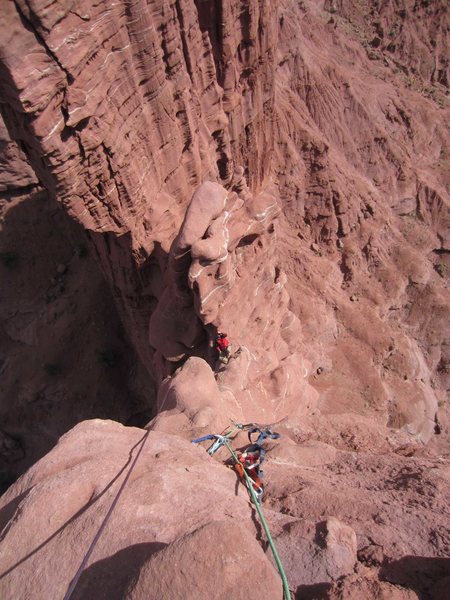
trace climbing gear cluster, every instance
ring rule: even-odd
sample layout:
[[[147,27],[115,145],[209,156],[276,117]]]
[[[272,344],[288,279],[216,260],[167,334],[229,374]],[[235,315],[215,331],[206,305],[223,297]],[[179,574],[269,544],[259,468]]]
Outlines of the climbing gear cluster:
[[[286,575],[272,538],[261,508],[261,501],[264,491],[264,487],[261,480],[263,476],[260,466],[264,460],[266,451],[262,446],[267,439],[278,439],[280,435],[272,430],[271,426],[261,426],[252,422],[245,425],[232,421],[233,427],[229,428],[220,434],[209,434],[193,440],[192,443],[196,444],[206,441],[214,441],[207,450],[208,454],[212,456],[224,445],[230,452],[233,466],[240,479],[246,487],[260,519],[282,580],[284,600],[291,600],[291,595]],[[235,451],[231,445],[231,441],[239,431],[247,431],[250,444],[244,451]],[[251,441],[254,433],[259,433],[255,442]]]
[[[224,445],[228,446],[230,440],[234,438],[239,431],[247,431],[250,444],[244,451],[235,451],[236,459],[233,463],[233,467],[244,485],[246,485],[245,472],[252,481],[252,486],[258,501],[260,501],[264,492],[264,486],[262,481],[263,473],[261,469],[261,465],[265,459],[266,452],[263,445],[267,439],[278,439],[280,435],[272,430],[271,426],[261,426],[255,423],[243,424],[233,422],[233,427],[220,434],[209,434],[193,440],[192,443],[197,444],[206,441],[214,441],[207,450],[208,454],[212,456]],[[256,432],[258,435],[254,442],[252,437]]]

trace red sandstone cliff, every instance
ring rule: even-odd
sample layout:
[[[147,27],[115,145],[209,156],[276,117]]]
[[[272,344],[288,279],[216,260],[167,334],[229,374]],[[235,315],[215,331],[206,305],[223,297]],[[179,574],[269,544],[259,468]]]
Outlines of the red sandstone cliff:
[[[449,267],[448,54],[446,2],[401,1],[397,3],[262,1],[228,3],[186,0],[125,3],[53,3],[20,0],[5,5],[0,66],[1,109],[10,136],[3,145],[3,189],[42,187],[86,232],[136,352],[158,386],[158,408],[163,410],[152,427],[182,437],[224,428],[228,419],[269,421],[282,420],[287,443],[273,459],[267,506],[298,521],[279,532],[294,587],[325,583],[320,569],[313,578],[308,556],[316,552],[310,527],[322,516],[337,516],[356,530],[361,569],[326,592],[337,598],[347,593],[376,598],[404,591],[382,589],[377,573],[383,560],[400,561],[407,555],[439,559],[446,553],[448,514],[434,520],[448,481],[442,452],[448,439],[448,271]],[[226,328],[238,354],[214,379],[210,343],[217,329]],[[371,507],[360,496],[352,513],[349,497],[334,490],[349,485],[380,493]],[[406,493],[415,507],[426,494],[426,513],[406,518],[402,513]],[[199,522],[167,538],[156,531],[151,541],[174,543],[180,536],[193,533]],[[353,470],[380,472],[380,479],[364,478],[344,479]],[[301,452],[306,439],[320,458],[310,464]],[[420,453],[427,443],[429,458],[400,459],[396,453]],[[436,468],[440,479],[417,484],[427,468]],[[387,497],[398,507],[389,518],[381,507]],[[306,541],[299,557],[291,527]],[[122,538],[108,555],[138,541]],[[392,527],[402,532],[399,546],[392,543]],[[351,573],[352,568],[337,569],[333,578]],[[306,467],[291,483],[291,470]],[[12,503],[21,491],[8,491]]]

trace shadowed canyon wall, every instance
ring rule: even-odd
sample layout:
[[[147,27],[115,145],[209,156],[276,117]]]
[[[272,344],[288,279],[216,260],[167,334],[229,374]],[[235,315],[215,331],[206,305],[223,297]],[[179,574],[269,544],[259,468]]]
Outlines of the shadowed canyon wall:
[[[18,0],[2,3],[0,29],[0,182],[0,316],[0,474],[4,488],[24,473],[0,498],[0,595],[6,598],[63,596],[136,456],[143,452],[76,588],[74,598],[198,598],[216,596],[282,599],[281,582],[269,559],[261,528],[245,489],[225,465],[225,449],[212,458],[189,440],[225,428],[230,421],[272,423],[282,438],[266,443],[264,511],[296,598],[430,600],[446,597],[450,578],[449,481],[449,199],[448,10],[446,1],[284,0],[117,0]],[[227,331],[233,355],[226,368],[217,364],[212,344],[218,330]],[[143,427],[150,418],[149,433],[101,418]],[[238,449],[248,444],[242,431],[233,442]]]
[[[262,411],[269,419],[318,410],[346,414],[354,410],[384,425],[407,429],[411,436],[427,441],[439,427],[448,381],[448,349],[444,325],[449,314],[445,283],[448,264],[448,131],[442,127],[446,115],[445,2],[433,7],[406,1],[396,11],[377,3],[368,11],[361,2],[212,2],[57,3],[18,0],[4,6],[5,24],[1,57],[2,113],[10,134],[32,167],[33,185],[40,185],[85,229],[113,294],[126,330],[148,373],[159,382],[192,354],[211,360],[210,344],[217,328],[226,328],[239,354],[234,374],[231,368],[218,379],[222,393],[229,393],[248,419]],[[192,194],[205,181],[214,186]]]
[[[199,2],[200,19],[194,2],[141,2],[121,4],[101,3],[90,7],[69,3],[49,9],[44,3],[9,3],[5,9],[8,25],[2,60],[3,111],[12,135],[21,141],[42,184],[91,235],[105,273],[117,291],[117,298],[141,355],[148,361],[150,354],[146,334],[146,320],[156,299],[151,290],[156,271],[164,271],[169,246],[181,223],[187,202],[196,186],[207,178],[230,183],[236,166],[243,165],[248,174],[253,191],[261,188],[268,173],[273,139],[270,116],[273,103],[273,78],[276,37],[276,9],[263,2],[233,3],[226,8]],[[216,12],[219,23],[212,38],[203,24],[209,21],[208,9]]]

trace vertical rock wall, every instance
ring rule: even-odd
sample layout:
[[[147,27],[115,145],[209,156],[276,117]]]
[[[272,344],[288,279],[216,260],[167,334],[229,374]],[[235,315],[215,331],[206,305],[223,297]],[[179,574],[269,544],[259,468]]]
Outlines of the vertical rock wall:
[[[273,141],[270,115],[273,104],[273,79],[276,36],[276,5],[264,1],[223,3],[207,3],[179,0],[173,2],[97,3],[72,2],[48,4],[40,1],[8,3],[4,8],[1,72],[2,110],[12,135],[22,144],[41,183],[91,235],[104,271],[114,288],[128,328],[142,357],[149,363],[151,358],[146,337],[146,322],[155,304],[154,279],[164,274],[170,244],[178,230],[195,187],[207,178],[230,184],[236,166],[244,165],[252,190],[260,190],[267,175]],[[214,25],[214,35],[207,29]]]
[[[298,404],[307,407],[319,394],[322,411],[350,413],[354,409],[384,425],[408,428],[412,436],[427,440],[439,426],[438,408],[448,386],[448,353],[443,324],[449,311],[444,284],[449,252],[448,142],[446,97],[445,3],[400,1],[397,8],[380,3],[292,1],[215,2],[191,0],[119,3],[17,1],[6,6],[1,64],[2,112],[12,137],[18,140],[41,183],[88,232],[135,345],[149,370],[160,378],[191,354],[208,357],[208,344],[217,326],[228,329],[234,343],[242,347],[240,368],[220,375],[221,386],[257,408],[260,395],[282,412],[283,399],[299,397]],[[220,206],[216,207],[213,193],[200,203],[198,185],[216,181]]]

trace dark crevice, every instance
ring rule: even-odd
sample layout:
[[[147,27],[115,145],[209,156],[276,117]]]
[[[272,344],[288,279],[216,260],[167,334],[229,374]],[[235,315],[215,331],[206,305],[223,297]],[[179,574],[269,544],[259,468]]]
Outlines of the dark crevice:
[[[69,118],[68,109],[66,103],[66,96],[67,86],[73,84],[74,78],[64,66],[56,55],[48,46],[46,42],[33,23],[31,19],[27,18],[16,1],[14,0],[14,5],[21,21],[25,29],[31,31],[34,35],[39,45],[42,46],[47,54],[54,62],[64,74],[66,79],[67,85],[63,85],[59,91],[63,94],[63,97],[61,105],[61,111],[64,121],[65,126],[60,135],[62,140],[64,141],[73,135],[73,129],[66,124]],[[80,155],[83,161],[85,158],[85,153],[78,136],[75,135],[80,151]],[[27,4],[30,14],[33,14],[29,5]],[[25,154],[29,157],[28,153]]]
[[[227,179],[228,177],[228,161],[227,157],[223,157],[217,160],[217,166],[219,173],[220,179],[223,181]]]
[[[259,237],[258,234],[249,234],[251,235],[244,236],[239,242],[237,247],[244,247],[250,245]]]
[[[120,189],[115,179],[115,172],[111,163],[111,155],[109,150],[102,141],[100,148],[101,147],[105,156],[107,166],[110,180],[115,185],[120,204]],[[116,226],[120,228],[122,224],[115,215],[109,202],[103,202],[102,196],[99,193],[98,197],[102,204],[106,209],[109,216]]]
[[[180,32],[182,45],[183,55],[185,60],[187,71],[192,82],[194,82],[193,71],[191,60],[189,55],[189,51],[188,46],[186,39],[186,32],[185,28],[183,12],[180,4],[180,0],[176,0],[175,4],[177,15],[180,25]]]
[[[332,201],[333,207],[336,217],[338,226],[337,231],[336,233],[338,238],[341,238],[345,236],[343,229],[341,216],[340,218],[340,211],[339,204],[337,196],[333,193],[332,196]]]
[[[439,423],[437,414],[435,414],[434,421],[435,422],[434,427],[434,432],[436,435],[440,435],[441,433],[441,427]]]
[[[32,195],[37,192],[41,191],[42,187],[38,184],[30,184],[22,187],[12,188],[7,188],[0,191],[0,198],[1,198],[7,201],[15,198],[27,195]]]
[[[80,120],[73,128],[75,131],[80,132],[88,126],[90,122],[90,118],[92,118],[88,116]]]
[[[218,157],[216,161],[217,166],[219,173],[220,178],[224,181],[228,180],[230,178],[229,167],[229,159],[226,152],[226,144],[224,140],[224,134],[223,130],[217,130],[212,133],[212,136],[216,143],[217,150],[216,150]]]
[[[197,9],[199,25],[202,32],[207,34],[211,45],[213,58],[216,69],[216,76],[219,86],[223,87],[224,81],[224,70],[222,61],[223,51],[221,24],[222,22],[222,0],[194,0]]]

